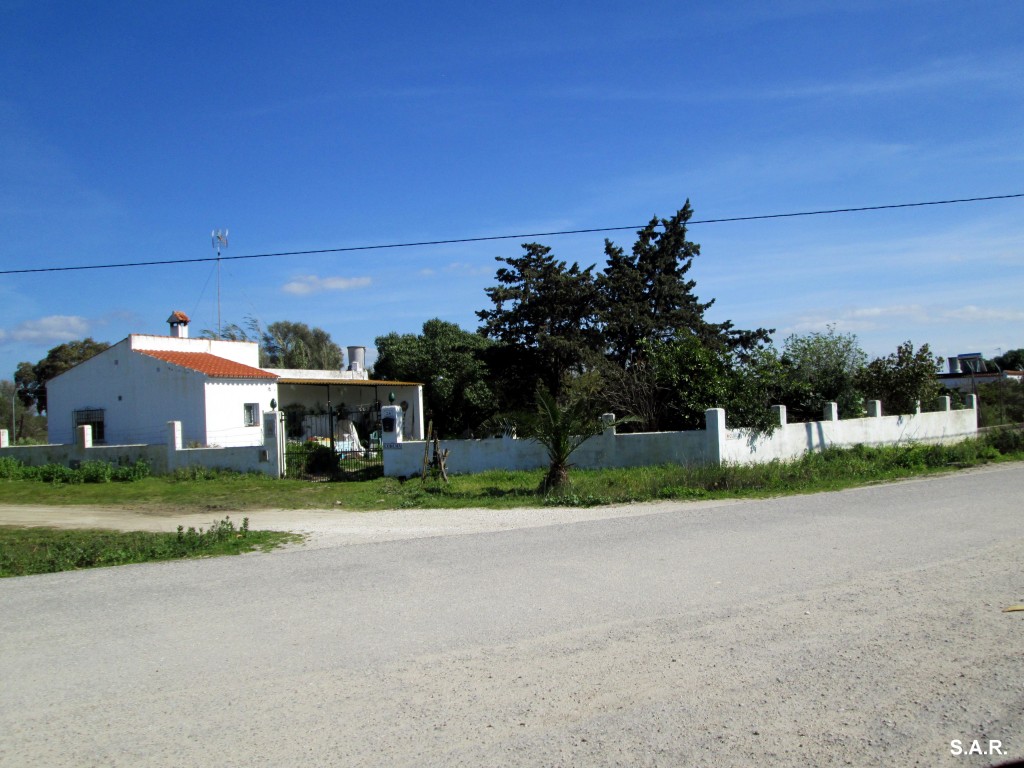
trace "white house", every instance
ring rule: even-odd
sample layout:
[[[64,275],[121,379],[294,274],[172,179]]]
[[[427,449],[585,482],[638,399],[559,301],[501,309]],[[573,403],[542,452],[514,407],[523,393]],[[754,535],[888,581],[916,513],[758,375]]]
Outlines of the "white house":
[[[166,443],[168,421],[181,421],[184,444],[228,447],[262,445],[262,413],[279,410],[288,417],[285,430],[292,439],[327,438],[344,434],[366,441],[377,424],[381,404],[402,403],[407,413],[403,432],[411,439],[423,439],[422,386],[412,382],[371,381],[362,366],[361,347],[349,347],[349,371],[324,371],[260,369],[257,343],[188,338],[188,317],[177,311],[168,318],[171,336],[135,334],[47,382],[48,439],[51,444],[73,444],[77,426],[91,424],[94,443],[113,445]]]

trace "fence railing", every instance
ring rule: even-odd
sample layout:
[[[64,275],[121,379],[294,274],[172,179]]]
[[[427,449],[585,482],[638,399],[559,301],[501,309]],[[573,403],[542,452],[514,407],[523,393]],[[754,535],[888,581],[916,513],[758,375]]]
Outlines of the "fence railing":
[[[286,443],[285,452],[286,477],[317,482],[364,480],[383,476],[383,456],[379,445],[357,450],[339,450],[337,445],[333,451],[328,443],[318,441],[290,442]]]

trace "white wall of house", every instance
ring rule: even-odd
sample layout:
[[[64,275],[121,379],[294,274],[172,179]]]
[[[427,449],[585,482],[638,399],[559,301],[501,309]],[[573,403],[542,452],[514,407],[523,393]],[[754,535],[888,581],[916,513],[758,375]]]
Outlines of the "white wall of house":
[[[261,445],[263,441],[262,428],[262,414],[271,410],[270,402],[277,396],[277,383],[272,380],[243,380],[210,378],[205,381],[205,411],[204,418],[206,425],[205,445],[225,447]],[[255,419],[252,425],[246,425],[246,404],[255,404]]]
[[[368,373],[364,370],[355,371],[345,370],[294,369],[272,368],[262,369],[284,379],[316,379],[328,382],[337,381],[368,380]]]
[[[247,342],[216,340],[199,338],[181,338],[140,334],[133,334],[127,338],[131,349],[144,350],[206,353],[255,368],[259,368],[259,349],[257,342]]]
[[[53,444],[74,443],[74,411],[100,408],[104,414],[104,443],[109,444],[163,444],[166,440],[166,422],[181,421],[185,444],[235,446],[261,444],[259,427],[245,428],[243,402],[259,403],[258,424],[260,413],[270,410],[270,401],[275,395],[275,382],[266,380],[210,379],[204,375],[134,351],[140,336],[131,336],[50,381],[47,386],[48,410],[48,441]],[[178,351],[206,351],[181,349],[180,343],[205,340],[184,340],[165,337],[144,337],[148,339],[167,339],[175,343],[166,348]]]
[[[104,442],[111,444],[163,443],[166,438],[166,422],[177,419],[186,425],[186,441],[205,443],[206,420],[203,398],[204,376],[132,351],[130,337],[50,381],[47,386],[48,412],[48,438],[50,443],[68,444],[74,442],[74,410],[102,409],[104,413]]]

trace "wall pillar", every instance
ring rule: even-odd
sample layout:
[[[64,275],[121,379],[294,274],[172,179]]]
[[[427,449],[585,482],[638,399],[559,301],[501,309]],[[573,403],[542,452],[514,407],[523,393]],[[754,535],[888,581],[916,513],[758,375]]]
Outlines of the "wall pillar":
[[[0,429],[0,448],[5,448],[9,447],[9,443],[8,430],[4,429]]]
[[[773,405],[771,408],[776,424],[783,427],[787,425],[787,409],[785,405]]]
[[[274,410],[263,413],[263,453],[261,460],[265,459],[268,464],[266,473],[272,477],[279,478],[284,477],[284,466],[282,444],[280,437],[281,423],[280,412]]]
[[[877,418],[882,416],[882,405],[880,400],[867,400],[867,411],[868,417]]]
[[[616,429],[614,425],[615,419],[615,413],[603,413],[600,416],[604,429],[600,436],[595,438],[595,442],[599,442],[600,446],[597,459],[598,465],[608,467],[617,466],[616,459],[616,450],[617,444]]]
[[[939,396],[939,411],[951,411],[951,400],[949,396]]]
[[[76,447],[80,450],[88,449],[93,447],[93,442],[92,425],[81,425],[76,428],[75,443]]]
[[[389,457],[394,456],[397,460],[402,455],[395,453],[402,449],[403,438],[402,431],[403,418],[401,407],[396,405],[382,406],[380,413],[381,417],[382,457],[385,475],[389,475]]]
[[[416,409],[414,421],[413,440],[425,440],[425,434],[424,412],[423,391],[423,386],[416,386]]]
[[[177,468],[177,453],[182,450],[183,445],[182,436],[182,425],[180,421],[169,421],[167,424],[168,430],[167,453],[167,469],[168,473],[173,473]]]
[[[402,427],[403,425],[403,413],[400,405],[388,405],[381,408],[382,435],[383,449],[400,449],[403,441]]]
[[[709,463],[716,466],[721,465],[724,453],[726,430],[725,410],[720,408],[713,408],[705,411],[706,431],[706,452]]]
[[[823,408],[823,421],[830,421],[834,422],[839,420],[838,411],[838,404],[834,402],[827,402]]]
[[[978,407],[978,400],[976,395],[970,394],[965,397],[966,408],[973,412],[973,429],[972,431],[976,433],[978,428],[978,418],[979,414]]]

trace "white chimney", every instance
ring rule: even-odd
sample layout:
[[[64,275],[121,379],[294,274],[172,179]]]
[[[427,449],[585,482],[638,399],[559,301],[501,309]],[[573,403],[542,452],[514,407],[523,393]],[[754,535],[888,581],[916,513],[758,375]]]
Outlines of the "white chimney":
[[[173,311],[167,321],[170,326],[170,336],[177,338],[188,338],[188,325],[190,321],[187,315],[180,311]]]

